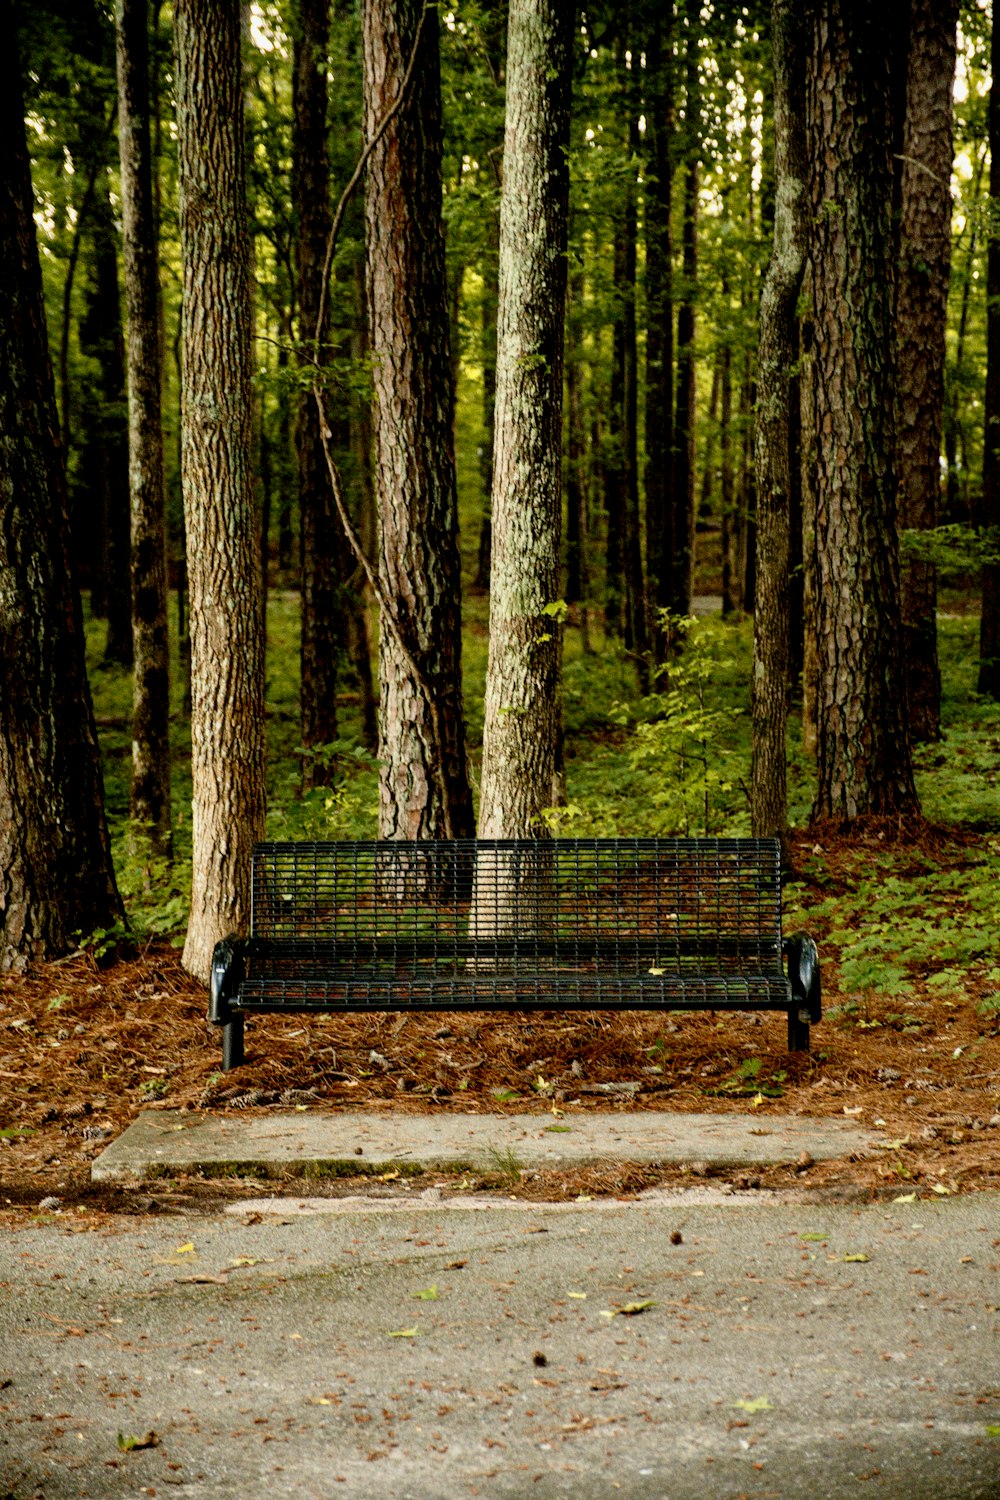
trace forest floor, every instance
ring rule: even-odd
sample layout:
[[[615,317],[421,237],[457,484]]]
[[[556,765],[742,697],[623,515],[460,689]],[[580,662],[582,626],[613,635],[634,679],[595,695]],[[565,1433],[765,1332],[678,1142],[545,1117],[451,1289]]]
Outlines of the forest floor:
[[[235,1074],[221,1073],[219,1033],[206,1023],[206,992],[181,969],[179,949],[162,940],[103,964],[87,953],[0,981],[0,1208],[32,1209],[49,1196],[93,1210],[135,1205],[135,1195],[89,1182],[90,1162],[141,1111],[161,1107],[217,1111],[301,1109],[492,1113],[608,1109],[739,1113],[751,1131],[770,1115],[845,1116],[877,1132],[882,1147],[872,1156],[856,1160],[710,1173],[741,1188],[803,1187],[837,1196],[941,1195],[1000,1186],[1000,1017],[993,971],[972,964],[961,993],[934,983],[934,965],[914,961],[893,994],[845,992],[838,966],[824,949],[831,892],[857,885],[857,870],[886,850],[884,828],[860,840],[812,828],[792,844],[800,881],[795,894],[821,947],[825,1020],[813,1029],[811,1055],[787,1053],[784,1016],[674,1013],[474,1014],[355,1017],[266,1016],[248,1024],[248,1063]],[[622,1165],[563,1172],[488,1174],[468,1185],[537,1199],[634,1192],[710,1174],[706,1167],[657,1169]],[[917,870],[932,843],[935,862],[960,872],[978,836],[924,828],[896,843],[896,878],[912,855]],[[187,1183],[159,1185],[145,1202],[160,1207],[172,1192],[197,1197],[246,1191],[246,1183]],[[360,1178],[329,1180],[318,1191],[357,1192]]]

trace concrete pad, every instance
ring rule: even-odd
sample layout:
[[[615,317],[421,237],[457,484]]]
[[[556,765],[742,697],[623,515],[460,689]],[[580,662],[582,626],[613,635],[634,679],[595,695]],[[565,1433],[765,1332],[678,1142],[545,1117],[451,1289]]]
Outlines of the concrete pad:
[[[469,1170],[570,1168],[617,1161],[733,1167],[796,1162],[805,1152],[816,1161],[869,1154],[878,1138],[849,1122],[801,1117],[645,1112],[568,1113],[557,1119],[550,1115],[410,1115],[389,1113],[285,1113],[212,1115],[188,1111],[147,1110],[92,1163],[91,1176],[95,1181],[130,1181],[197,1170],[209,1175],[342,1175],[395,1168]]]

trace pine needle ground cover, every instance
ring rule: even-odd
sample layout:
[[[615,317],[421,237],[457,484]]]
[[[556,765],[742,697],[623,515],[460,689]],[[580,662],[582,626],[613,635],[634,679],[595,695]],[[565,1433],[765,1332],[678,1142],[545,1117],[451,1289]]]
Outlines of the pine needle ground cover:
[[[170,872],[128,854],[124,821],[116,828],[120,866],[131,891],[132,932],[85,935],[73,957],[0,984],[0,1203],[35,1205],[48,1194],[97,1206],[115,1194],[89,1186],[89,1162],[140,1111],[149,1109],[536,1112],[563,1129],[585,1110],[725,1111],[745,1117],[747,1132],[764,1131],[774,1115],[846,1116],[874,1130],[882,1144],[870,1159],[728,1173],[725,1182],[764,1189],[791,1185],[821,1193],[939,1196],[1000,1184],[1000,713],[972,693],[974,618],[959,613],[942,621],[946,730],[943,740],[918,752],[925,821],[913,826],[804,827],[809,763],[794,758],[802,824],[792,840],[796,877],[785,892],[786,926],[806,926],[820,942],[825,1020],[814,1030],[811,1056],[788,1055],[783,1017],[636,1014],[264,1017],[248,1025],[248,1064],[235,1076],[220,1073],[219,1036],[205,1021],[206,994],[180,967],[183,856]],[[711,623],[695,636],[685,669],[639,700],[628,665],[610,653],[585,658],[571,638],[567,654],[567,805],[551,814],[557,831],[630,834],[745,832],[747,628]],[[294,632],[279,612],[271,639],[272,826],[284,836],[369,835],[375,770],[349,736],[333,752],[337,777],[303,806],[295,787]],[[657,1170],[628,1166],[531,1175],[502,1162],[456,1184],[539,1197],[616,1194],[704,1175],[705,1168]],[[105,672],[96,678],[112,808],[124,802],[125,680]],[[468,653],[470,704],[482,662],[474,647]],[[206,1192],[206,1186],[182,1182],[157,1192]],[[358,1180],[337,1179],[320,1190],[349,1192]],[[185,807],[182,758],[175,805]],[[379,1188],[403,1193],[414,1187],[395,1180]]]

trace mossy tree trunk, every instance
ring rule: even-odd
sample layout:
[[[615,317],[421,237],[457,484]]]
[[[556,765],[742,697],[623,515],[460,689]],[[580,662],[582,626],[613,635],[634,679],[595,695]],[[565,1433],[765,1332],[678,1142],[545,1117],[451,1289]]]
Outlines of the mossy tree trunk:
[[[987,371],[984,401],[984,426],[982,521],[994,553],[1000,550],[1000,233],[996,216],[1000,211],[1000,26],[994,25],[991,44],[992,80],[989,107],[990,172],[989,195],[991,212],[987,256]],[[1000,701],[1000,562],[993,561],[984,565],[982,572],[982,607],[980,641],[980,660],[977,687],[981,694]]]
[[[808,159],[806,150],[804,76],[809,32],[797,0],[772,0],[772,37],[774,82],[775,160],[774,244],[762,291],[754,455],[757,476],[756,581],[752,707],[751,829],[755,837],[787,836],[786,740],[790,670],[789,615],[790,503],[798,457],[793,442],[797,429],[792,419],[792,398],[798,393],[793,374],[798,353],[797,306],[805,262]]]

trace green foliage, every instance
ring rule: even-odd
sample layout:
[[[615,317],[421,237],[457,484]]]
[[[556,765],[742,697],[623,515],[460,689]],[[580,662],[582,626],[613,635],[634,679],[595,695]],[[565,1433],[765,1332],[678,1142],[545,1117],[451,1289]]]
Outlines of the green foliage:
[[[659,670],[660,690],[651,693],[636,707],[630,753],[632,767],[645,773],[649,801],[655,812],[656,833],[714,834],[739,821],[741,765],[734,726],[747,715],[745,705],[734,705],[717,690],[737,665],[724,631],[695,618],[665,621],[671,634],[680,629],[686,638],[685,649]],[[634,719],[629,705],[614,704],[610,713],[613,720],[625,727]]]

